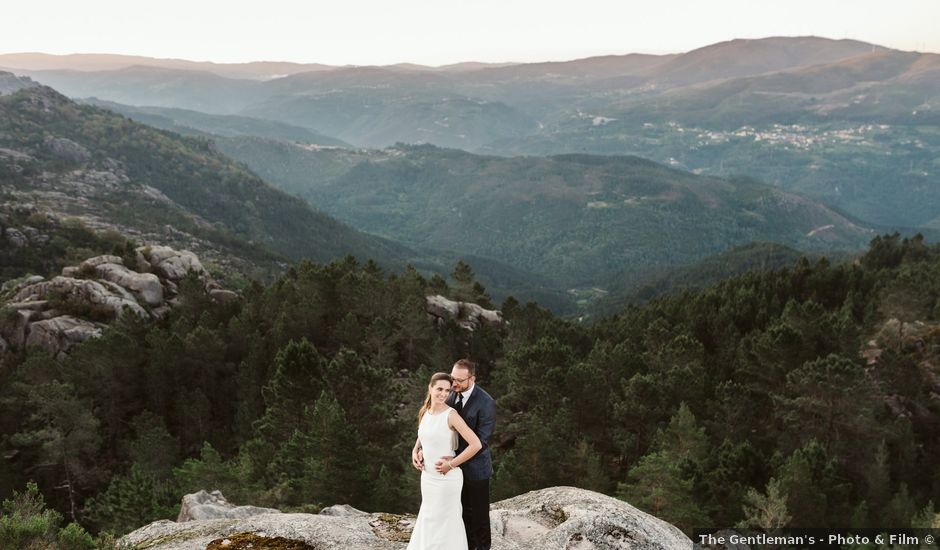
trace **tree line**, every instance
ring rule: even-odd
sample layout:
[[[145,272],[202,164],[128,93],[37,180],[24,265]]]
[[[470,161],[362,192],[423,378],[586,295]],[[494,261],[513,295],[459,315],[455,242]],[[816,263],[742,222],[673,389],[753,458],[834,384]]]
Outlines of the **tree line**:
[[[750,272],[701,290],[666,296],[588,325],[560,318],[534,304],[509,298],[500,305],[507,324],[468,332],[452,322],[434,323],[424,311],[426,294],[490,303],[467,265],[458,265],[449,281],[407,269],[393,274],[350,257],[327,264],[297,263],[270,285],[251,283],[237,303],[217,304],[208,298],[195,278],[180,285],[181,303],[167,319],[149,324],[128,316],[60,361],[37,352],[6,356],[0,370],[0,497],[31,488],[59,515],[93,532],[125,533],[158,518],[175,518],[182,494],[219,488],[231,502],[307,511],[342,502],[370,511],[415,512],[421,495],[408,450],[416,429],[414,417],[431,375],[467,355],[479,364],[478,382],[497,399],[499,414],[494,442],[493,500],[548,486],[575,485],[617,496],[685,530],[710,526],[912,526],[933,522],[940,497],[940,406],[931,394],[940,356],[940,250],[921,239],[888,235],[874,239],[868,252],[852,263],[802,260],[781,270]],[[12,522],[15,497],[0,519]]]

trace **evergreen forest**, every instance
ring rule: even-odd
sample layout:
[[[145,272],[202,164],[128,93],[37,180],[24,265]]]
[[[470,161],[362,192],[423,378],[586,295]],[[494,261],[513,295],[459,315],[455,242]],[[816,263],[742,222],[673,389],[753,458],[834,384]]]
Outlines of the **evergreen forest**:
[[[161,518],[175,518],[182,494],[218,488],[231,502],[310,512],[341,502],[368,511],[416,513],[420,497],[419,477],[409,464],[418,410],[430,375],[467,356],[479,364],[477,382],[498,400],[498,422],[492,446],[496,468],[492,501],[548,486],[573,485],[614,495],[687,531],[707,526],[798,527],[927,526],[935,519],[940,489],[940,247],[895,234],[876,237],[864,255],[847,262],[803,258],[777,270],[753,271],[698,289],[663,295],[589,324],[563,319],[531,302],[493,303],[467,264],[458,264],[450,278],[428,277],[411,267],[395,272],[349,257],[325,265],[302,260],[270,284],[249,283],[237,302],[219,304],[208,298],[195,278],[180,287],[180,305],[160,322],[146,323],[128,315],[60,360],[41,353],[5,354],[0,371],[0,496],[8,499],[0,513],[0,537],[21,536],[27,519],[42,532],[71,521],[55,535],[61,548],[91,548],[89,532],[112,538]],[[434,323],[425,311],[425,296],[436,294],[501,309],[506,323],[467,331],[453,322]],[[56,264],[32,262],[32,270]]]

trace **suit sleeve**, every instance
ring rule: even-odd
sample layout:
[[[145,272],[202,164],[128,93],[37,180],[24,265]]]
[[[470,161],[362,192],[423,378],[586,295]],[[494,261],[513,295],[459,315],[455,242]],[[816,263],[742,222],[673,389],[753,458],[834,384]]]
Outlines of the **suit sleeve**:
[[[495,428],[496,414],[496,408],[494,399],[489,399],[481,408],[476,431],[477,435],[481,441],[483,450],[488,448],[490,439]]]

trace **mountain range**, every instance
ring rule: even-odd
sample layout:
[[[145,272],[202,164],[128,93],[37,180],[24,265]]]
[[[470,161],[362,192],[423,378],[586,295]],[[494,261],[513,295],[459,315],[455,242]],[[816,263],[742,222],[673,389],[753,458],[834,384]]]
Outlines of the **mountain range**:
[[[871,230],[812,200],[752,181],[702,177],[630,156],[562,155],[542,158],[483,156],[454,149],[404,145],[376,150],[292,143],[285,137],[304,128],[258,119],[166,109],[125,109],[127,114],[189,135],[158,130],[96,106],[75,103],[47,87],[8,74],[6,88],[24,88],[0,99],[4,120],[0,131],[9,200],[32,203],[83,220],[90,226],[193,249],[210,259],[228,255],[270,269],[282,259],[310,258],[323,261],[349,253],[394,267],[409,262],[428,272],[446,272],[459,258],[472,263],[497,297],[510,294],[539,299],[559,310],[568,310],[602,280],[614,287],[627,287],[662,269],[688,264],[732,246],[756,240],[778,241],[805,249],[857,248],[869,240]],[[258,137],[260,127],[275,137]]]
[[[208,199],[188,204],[150,183],[187,213],[179,219],[206,220],[215,229],[278,257],[334,257],[346,251],[398,265],[409,262],[431,272],[446,272],[457,259],[471,260],[497,297],[511,293],[566,305],[610,291],[624,297],[664,272],[753,241],[772,241],[807,252],[857,249],[877,231],[940,231],[939,132],[936,118],[940,75],[940,55],[892,50],[858,41],[783,37],[723,42],[681,54],[601,56],[570,61],[492,65],[468,63],[436,68],[410,64],[366,68],[284,63],[219,64],[125,56],[17,54],[0,55],[0,63],[82,101],[69,107],[82,113],[110,110],[157,129],[155,141],[174,140],[173,151],[195,146],[213,166],[257,181],[266,194],[277,188],[306,202],[302,216],[271,209],[266,220],[239,221],[236,212],[247,199],[249,215],[258,205],[246,193],[213,188],[220,206],[206,207]],[[74,141],[93,154],[115,159],[114,149],[98,152],[99,143],[66,136],[56,127],[50,134]],[[26,80],[0,77],[0,90],[13,91]],[[187,171],[192,190],[209,168]],[[36,144],[10,143],[10,151],[35,151]],[[165,186],[180,173],[158,175]],[[180,166],[187,164],[165,156],[160,162]]]
[[[633,54],[604,56],[561,62],[507,64],[500,66],[472,63],[436,68],[405,64],[376,67],[341,67],[295,64],[215,64],[116,56],[53,56],[17,54],[0,55],[0,66],[9,66],[70,96],[151,108],[168,108],[260,119],[302,128],[312,135],[294,132],[274,136],[270,127],[238,130],[260,136],[327,145],[382,148],[399,142],[426,143],[484,154],[505,156],[577,153],[638,156],[704,175],[747,176],[819,199],[864,222],[893,229],[940,228],[940,179],[936,159],[940,153],[940,55],[893,50],[864,42],[813,37],[776,37],[722,42],[680,54],[660,55]],[[194,117],[176,112],[170,119]],[[206,131],[228,135],[217,126]]]

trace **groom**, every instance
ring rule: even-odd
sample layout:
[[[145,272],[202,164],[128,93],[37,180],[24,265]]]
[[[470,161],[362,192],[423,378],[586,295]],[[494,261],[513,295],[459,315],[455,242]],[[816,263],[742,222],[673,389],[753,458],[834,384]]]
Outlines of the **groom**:
[[[489,517],[489,481],[493,474],[492,455],[488,445],[495,426],[496,411],[494,399],[475,383],[475,364],[467,359],[460,359],[453,365],[451,374],[453,382],[450,394],[445,403],[457,411],[479,438],[484,447],[473,458],[460,465],[464,479],[461,496],[463,515],[469,550],[491,550],[491,533]],[[456,454],[460,453],[468,446],[461,436],[458,441]],[[435,463],[438,471],[442,469],[443,459]]]

